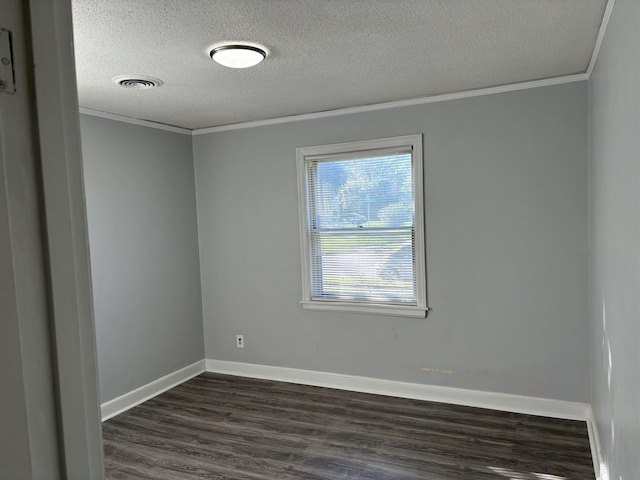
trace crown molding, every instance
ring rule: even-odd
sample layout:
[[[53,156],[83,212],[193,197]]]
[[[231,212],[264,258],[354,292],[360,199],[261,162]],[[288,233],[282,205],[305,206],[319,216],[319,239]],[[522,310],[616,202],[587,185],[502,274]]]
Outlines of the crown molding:
[[[591,76],[595,66],[600,49],[603,42],[607,27],[615,4],[615,0],[608,0],[598,34],[590,62],[587,69],[586,75],[588,80]]]
[[[359,113],[402,107],[433,103],[516,91],[589,80],[586,73],[578,74],[544,79],[473,90],[395,101],[362,106],[345,108],[320,112],[282,117],[220,126],[197,129],[192,130],[192,135],[199,135],[248,128],[306,120],[310,120]]]
[[[83,107],[79,107],[79,113],[117,121],[137,125],[158,129],[175,133],[190,135],[192,134],[192,130],[175,126],[163,124],[121,115],[104,112]]]
[[[317,119],[403,107],[448,101],[510,92],[564,84],[583,81],[587,81],[589,77],[587,73],[577,74],[518,83],[465,91],[404,100],[380,103],[290,116],[196,129],[189,129],[90,109],[83,107],[79,108],[80,113],[132,124],[144,126],[192,136],[242,129],[300,121]],[[604,20],[600,31],[603,36],[606,28]],[[609,5],[613,4],[615,0],[610,0],[607,8],[610,16]],[[596,50],[590,63],[595,63]],[[602,40],[599,35],[600,42],[596,44],[598,48]]]

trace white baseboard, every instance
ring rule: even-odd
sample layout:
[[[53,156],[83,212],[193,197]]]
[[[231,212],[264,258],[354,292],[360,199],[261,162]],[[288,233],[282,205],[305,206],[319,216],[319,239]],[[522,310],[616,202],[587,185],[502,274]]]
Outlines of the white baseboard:
[[[590,405],[584,403],[483,391],[396,381],[383,379],[281,367],[208,359],[202,360],[167,375],[101,405],[102,421],[107,420],[188,380],[205,371],[247,377],[257,378],[360,392],[431,401],[558,418],[587,421],[595,466],[599,468],[600,456],[599,438]]]
[[[550,417],[585,421],[590,418],[590,405],[583,403],[498,393],[439,386],[419,384],[366,377],[262,365],[207,359],[206,370],[210,372],[273,380],[353,391],[461,405]]]
[[[209,359],[199,361],[147,384],[101,405],[102,421],[107,420],[188,380],[206,371],[239,376],[264,379],[368,393],[423,400],[558,418],[585,421],[587,425],[596,480],[606,480],[601,477],[601,451],[596,422],[590,404],[543,398],[412,383],[358,376],[289,368]]]
[[[592,456],[596,480],[609,480],[602,477],[602,461],[600,441],[597,425],[591,407],[589,407],[589,417],[587,420],[587,425]]]
[[[104,403],[101,406],[102,421],[107,420],[176,386],[204,372],[205,370],[205,361],[201,360],[167,375],[114,399]]]

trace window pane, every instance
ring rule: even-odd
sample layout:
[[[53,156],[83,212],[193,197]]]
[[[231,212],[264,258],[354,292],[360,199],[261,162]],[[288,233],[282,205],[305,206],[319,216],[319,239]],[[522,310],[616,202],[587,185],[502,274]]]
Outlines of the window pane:
[[[411,152],[390,155],[346,160],[309,161],[307,173],[310,189],[310,197],[311,229],[385,228],[412,227],[414,217]]]

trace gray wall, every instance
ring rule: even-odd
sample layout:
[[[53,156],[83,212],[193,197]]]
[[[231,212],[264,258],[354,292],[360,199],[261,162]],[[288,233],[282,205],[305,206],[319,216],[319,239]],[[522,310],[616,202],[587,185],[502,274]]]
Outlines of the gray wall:
[[[203,295],[206,358],[360,375],[395,380],[588,402],[589,370],[587,235],[587,83],[578,83],[453,101],[194,136],[194,150]],[[427,259],[429,304],[433,309],[426,320],[306,311],[301,308],[301,282],[295,158],[295,147],[358,140],[415,133],[424,133]],[[246,348],[235,348],[235,334],[245,334]],[[453,369],[456,374],[441,374],[428,369]]]
[[[202,310],[191,136],[89,116],[81,115],[81,126],[94,299],[99,376],[102,402],[112,399],[203,358]]]
[[[640,17],[640,3],[630,0],[617,0],[590,83],[590,248],[592,356],[591,400],[601,441],[604,463],[609,475],[602,478],[630,480],[640,478],[640,414],[638,408],[640,400],[640,347],[640,60],[640,34],[638,28]]]

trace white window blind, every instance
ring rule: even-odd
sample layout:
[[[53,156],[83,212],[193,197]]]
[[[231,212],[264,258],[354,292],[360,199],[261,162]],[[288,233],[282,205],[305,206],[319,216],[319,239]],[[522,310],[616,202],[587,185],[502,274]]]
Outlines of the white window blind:
[[[426,310],[424,276],[424,249],[422,211],[421,136],[415,135],[382,140],[298,149],[298,171],[300,186],[304,297],[303,305],[325,309],[336,309],[368,313],[403,314],[414,316],[424,316]]]

